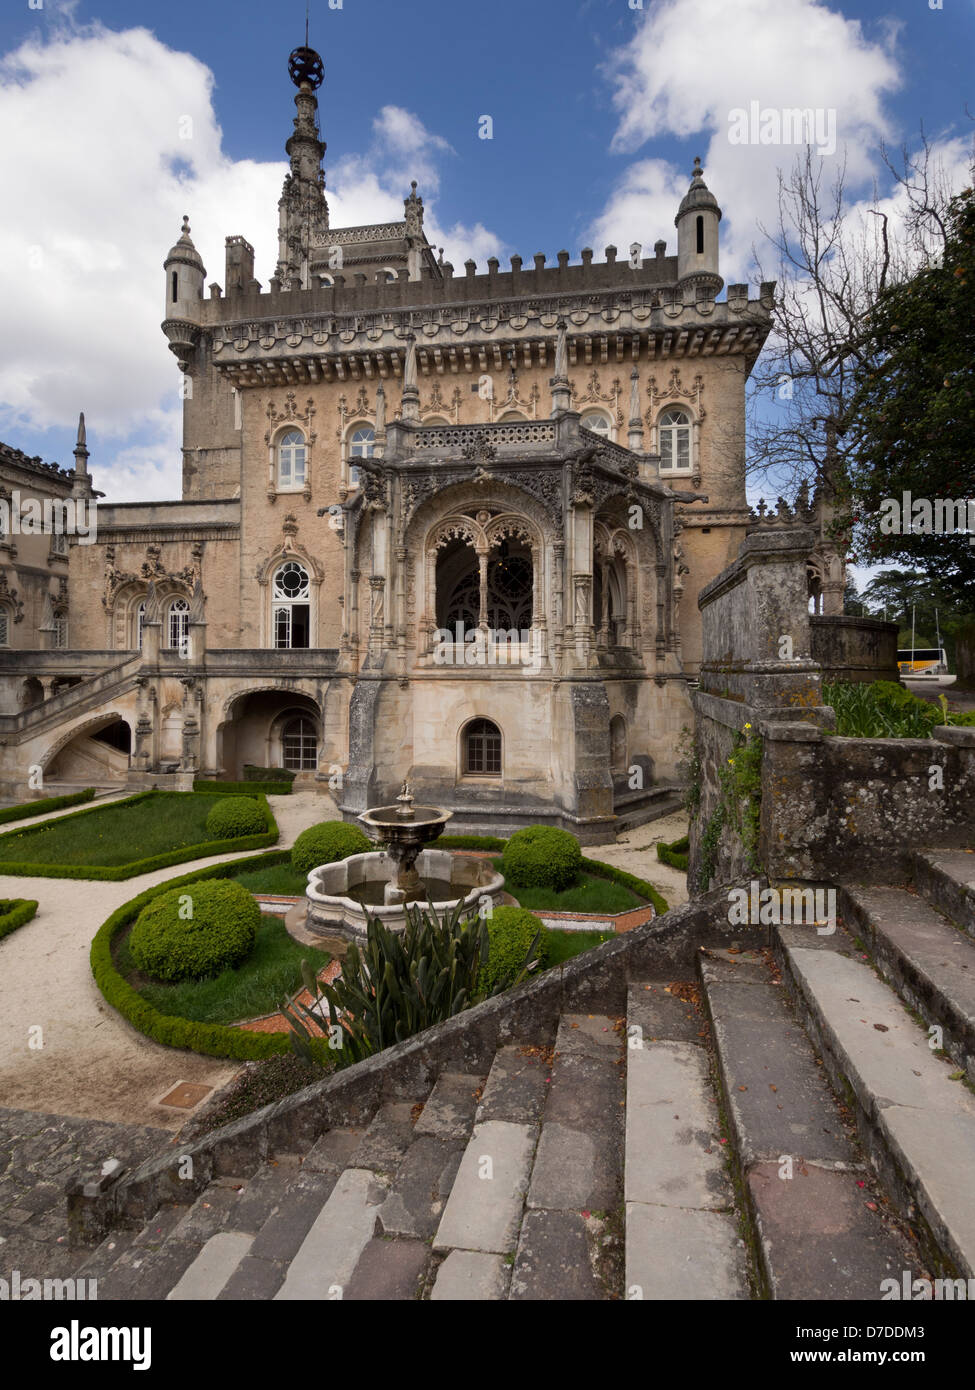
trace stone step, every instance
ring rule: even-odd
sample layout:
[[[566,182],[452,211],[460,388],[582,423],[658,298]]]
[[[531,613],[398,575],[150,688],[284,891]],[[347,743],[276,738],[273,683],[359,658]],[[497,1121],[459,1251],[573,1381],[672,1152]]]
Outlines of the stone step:
[[[729,1126],[765,1290],[774,1300],[879,1300],[882,1279],[899,1276],[915,1254],[894,1228],[866,1206],[874,1194],[865,1186],[869,1176],[805,1035],[791,1014],[782,986],[775,984],[769,966],[758,952],[734,954],[716,950],[698,958]]]
[[[933,1025],[943,1030],[943,1039],[934,1039],[965,1069],[970,1080],[975,1082],[975,942],[916,894],[894,887],[870,887],[846,882],[841,885],[840,907],[847,929],[860,935],[879,971],[909,1005],[919,1013],[930,1029]]]
[[[947,916],[968,933],[975,936],[975,851],[935,849],[914,851],[912,858],[916,886],[931,905]]]
[[[850,952],[843,937],[821,938],[814,944],[802,929],[778,927],[775,932],[786,978],[802,1020],[836,1088],[855,1112],[860,1136],[872,1164],[905,1219],[916,1229],[935,1268],[971,1279],[975,1273],[975,1174],[971,1161],[975,1148],[975,1099],[951,1074],[951,1065],[932,1053],[926,1032],[914,1022],[899,999],[862,959]]]
[[[455,1250],[501,1255],[515,1254],[537,1138],[537,1125],[490,1120],[475,1125],[470,1139],[465,1148],[433,1242],[435,1250],[447,1252]]]
[[[746,1252],[738,1232],[731,1181],[721,1143],[719,1116],[710,1080],[707,1054],[698,1041],[652,1040],[655,1020],[642,1005],[641,993],[655,1000],[661,1019],[674,1028],[687,1028],[682,1009],[663,1004],[665,985],[651,981],[649,990],[637,984],[630,989],[630,1001],[641,1003],[642,1017],[627,1023],[624,1196],[626,1216],[625,1297],[635,1300],[737,1300],[749,1298]]]
[[[611,1296],[614,1268],[606,1223],[621,1203],[624,1081],[622,1029],[611,1016],[563,1015],[557,1032],[550,1080],[510,1285],[511,1300],[596,1300]]]
[[[331,1193],[288,1266],[284,1283],[274,1296],[276,1300],[299,1300],[342,1301],[361,1256],[376,1234],[378,1212],[388,1193],[388,1182],[383,1176],[367,1169],[348,1168],[342,1172]]]

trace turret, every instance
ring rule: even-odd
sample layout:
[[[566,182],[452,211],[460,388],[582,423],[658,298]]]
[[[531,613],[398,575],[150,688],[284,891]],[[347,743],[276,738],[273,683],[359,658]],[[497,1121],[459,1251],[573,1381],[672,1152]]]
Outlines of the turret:
[[[199,332],[206,271],[201,258],[192,241],[188,217],[184,216],[181,236],[168,254],[164,264],[166,283],[165,315],[163,329],[169,340],[171,349],[180,361],[181,369],[185,371],[185,362],[192,352]]]
[[[697,299],[713,299],[722,287],[723,281],[719,273],[719,224],[722,214],[716,199],[704,182],[700,159],[696,157],[690,188],[681,203],[675,222],[678,232],[678,279],[686,301]]]

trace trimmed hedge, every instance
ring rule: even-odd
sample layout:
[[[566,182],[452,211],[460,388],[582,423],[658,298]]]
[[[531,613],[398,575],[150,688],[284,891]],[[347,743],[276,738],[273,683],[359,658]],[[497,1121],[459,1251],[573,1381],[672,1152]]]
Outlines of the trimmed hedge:
[[[118,866],[58,865],[0,861],[0,874],[11,876],[45,877],[102,881],[122,881],[146,873],[201,858],[265,847],[276,842],[279,836],[278,827],[265,797],[259,793],[256,798],[265,813],[267,832],[242,837],[201,843]],[[131,805],[151,797],[187,795],[151,789],[120,802],[113,802],[114,806]],[[0,838],[0,856],[3,852],[5,836]],[[87,810],[75,815],[88,815]]]
[[[689,859],[689,835],[684,836],[669,844],[658,842],[656,848],[657,857],[659,861],[683,872],[687,872]]]
[[[503,851],[508,840],[487,836],[465,835],[457,836],[442,836],[431,843],[431,848],[457,849],[493,851]]]
[[[293,787],[291,783],[270,781],[263,782],[251,781],[242,782],[222,781],[209,781],[198,779],[193,782],[193,792],[212,795],[287,795],[292,793]]]
[[[644,898],[652,905],[659,916],[669,912],[669,905],[656,888],[648,882],[614,866],[599,861],[582,858],[581,867],[630,889],[635,893]]]
[[[0,811],[0,824],[7,823],[40,815],[93,800],[96,793],[94,788],[88,788],[80,792],[47,798],[10,807]]]
[[[38,905],[37,900],[25,900],[16,899],[0,901],[0,939],[11,933],[34,917],[37,911]]]
[[[488,960],[481,970],[478,983],[479,991],[489,993],[500,987],[505,988],[521,973],[533,941],[537,935],[539,940],[535,958],[544,967],[548,943],[548,932],[540,918],[527,910],[507,904],[494,909],[487,922],[490,943]]]
[[[290,1051],[290,1033],[258,1033],[216,1024],[204,1024],[162,1014],[146,1002],[116,969],[112,956],[112,943],[115,937],[137,918],[142,909],[156,898],[174,889],[212,879],[232,878],[244,868],[262,868],[286,862],[289,858],[287,850],[231,861],[192,873],[150,889],[118,908],[99,929],[92,943],[90,958],[94,979],[103,996],[137,1031],[163,1045],[194,1051],[205,1055],[238,1060],[254,1060]]]
[[[295,771],[282,768],[266,768],[253,765],[245,765],[243,770],[245,782],[254,782],[271,781],[292,783],[297,775]]]
[[[247,835],[263,833],[266,829],[265,817],[261,807],[253,797],[237,796],[227,796],[218,801],[208,813],[205,825],[207,834],[217,839],[238,838]]]
[[[142,910],[128,940],[132,956],[141,971],[154,979],[167,983],[204,978],[241,963],[253,950],[261,917],[260,909],[251,894],[237,882],[200,883],[191,891],[173,889],[152,901]],[[187,898],[191,915],[184,915]]]
[[[570,887],[583,864],[579,842],[568,832],[551,826],[531,826],[516,831],[508,841],[503,854],[502,871],[514,886],[551,888],[558,891]]]
[[[342,821],[329,821],[310,827],[298,836],[292,848],[291,863],[296,872],[307,874],[320,865],[334,862],[359,853],[366,853],[374,848],[373,844],[359,827]]]

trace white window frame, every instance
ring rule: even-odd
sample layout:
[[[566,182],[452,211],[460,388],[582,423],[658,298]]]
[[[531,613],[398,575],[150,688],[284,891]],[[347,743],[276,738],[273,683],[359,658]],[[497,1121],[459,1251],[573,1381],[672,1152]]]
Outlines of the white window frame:
[[[282,492],[297,491],[304,491],[307,485],[308,469],[308,449],[306,437],[300,429],[290,426],[278,439],[275,446],[277,490]],[[301,442],[286,443],[293,437]]]
[[[167,628],[168,648],[184,655],[188,647],[189,631],[189,604],[185,598],[176,598],[170,603],[167,614]],[[178,639],[173,641],[174,636]]]
[[[361,474],[360,469],[355,465],[354,460],[360,458],[375,458],[375,427],[367,421],[360,421],[350,425],[346,433],[347,445],[347,454],[349,465],[349,488],[359,487]],[[369,432],[371,439],[367,441],[356,441],[356,435]]]
[[[272,578],[271,589],[271,646],[277,650],[293,650],[293,621],[292,610],[297,604],[308,608],[308,622],[309,648],[311,644],[311,577],[306,566],[297,560],[285,560],[278,565]],[[292,565],[304,576],[303,585],[296,594],[290,594],[279,582],[281,574]]]
[[[682,407],[672,405],[664,408],[659,416],[657,432],[661,475],[688,475],[694,472],[694,422],[689,412]],[[670,457],[673,461],[676,445],[679,459],[679,442],[676,437],[680,430],[687,430],[687,448],[686,463],[675,466],[667,466],[664,442],[666,436],[670,444]],[[667,423],[667,417],[673,414],[682,416],[682,423]]]

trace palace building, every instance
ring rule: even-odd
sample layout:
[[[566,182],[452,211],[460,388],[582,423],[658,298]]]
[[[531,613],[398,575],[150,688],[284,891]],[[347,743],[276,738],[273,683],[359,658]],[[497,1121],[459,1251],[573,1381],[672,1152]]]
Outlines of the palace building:
[[[57,552],[39,558],[44,580],[23,577],[0,539],[0,627],[10,650],[0,651],[0,778],[5,796],[23,799],[29,767],[60,783],[188,786],[193,778],[239,779],[245,764],[288,768],[333,798],[346,818],[390,799],[408,777],[418,798],[453,811],[452,830],[507,832],[529,822],[561,825],[589,843],[673,808],[681,729],[693,721],[687,687],[701,663],[699,591],[734,559],[751,519],[745,496],[745,383],[769,330],[773,286],[730,285],[720,301],[719,206],[697,163],[675,217],[676,245],[569,253],[454,268],[426,239],[422,197],[413,183],[400,222],[341,228],[330,226],[316,94],[324,76],[320,56],[304,47],[290,56],[296,110],[280,204],[278,261],[266,287],[256,279],[254,251],[242,234],[227,235],[223,285],[208,282],[187,221],[164,263],[164,332],[183,378],[183,497],[170,502],[98,504],[95,544],[70,537],[65,591]],[[48,483],[82,499],[93,497],[83,434],[72,473],[52,473]],[[26,650],[9,593],[31,593],[38,639]]]

